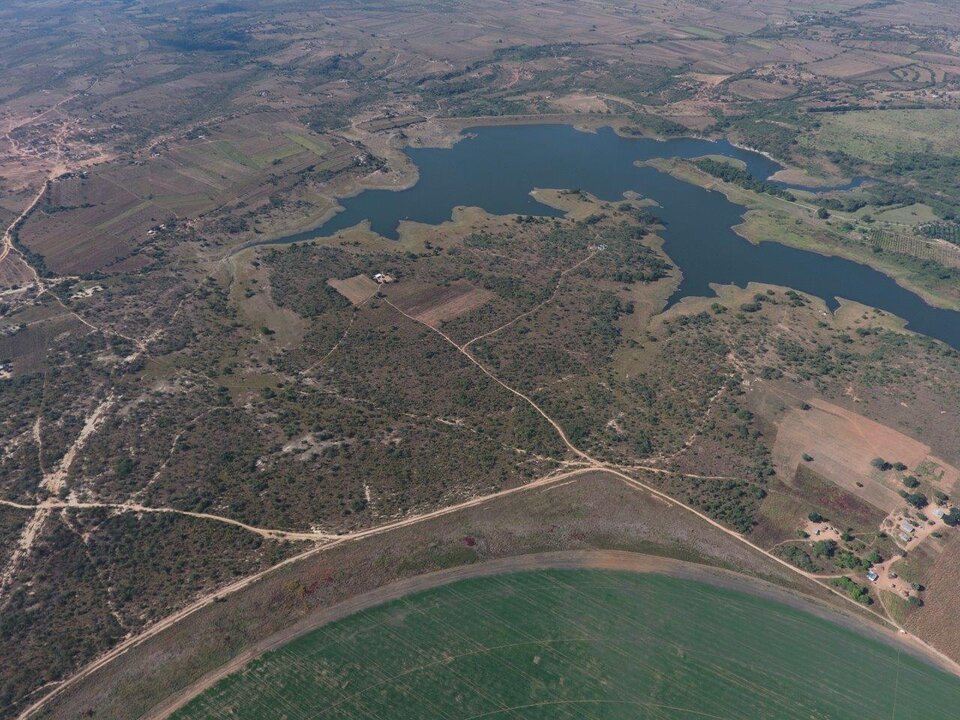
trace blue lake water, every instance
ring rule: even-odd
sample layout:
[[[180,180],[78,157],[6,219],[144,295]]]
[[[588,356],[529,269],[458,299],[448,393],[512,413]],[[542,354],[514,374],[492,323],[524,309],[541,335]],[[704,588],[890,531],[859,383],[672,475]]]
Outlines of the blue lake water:
[[[319,228],[271,241],[287,243],[328,236],[367,220],[373,231],[395,240],[399,222],[404,219],[434,224],[449,220],[455,206],[476,206],[495,214],[517,213],[550,216],[563,215],[529,196],[532,188],[579,188],[603,199],[617,201],[629,190],[658,201],[656,214],[665,220],[664,250],[684,274],[667,307],[686,296],[713,296],[710,283],[745,285],[751,281],[782,285],[823,298],[831,309],[838,307],[838,297],[877,307],[906,319],[911,329],[960,348],[960,313],[933,307],[885,275],[863,264],[767,242],[754,246],[731,229],[742,221],[744,208],[727,200],[723,194],[680,181],[651,167],[637,167],[634,161],[674,157],[689,158],[716,153],[743,161],[752,176],[766,178],[781,166],[760,154],[720,142],[689,138],[661,141],[620,137],[607,127],[595,133],[581,132],[569,126],[546,124],[478,128],[451,149],[410,148],[406,152],[419,169],[420,180],[405,191],[371,190],[340,201],[345,209]]]

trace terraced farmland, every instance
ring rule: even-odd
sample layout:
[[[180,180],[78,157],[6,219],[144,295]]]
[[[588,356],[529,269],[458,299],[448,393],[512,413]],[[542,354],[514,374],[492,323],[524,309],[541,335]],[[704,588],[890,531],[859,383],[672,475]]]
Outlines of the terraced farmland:
[[[754,596],[668,576],[594,570],[546,570],[464,580],[368,610],[308,633],[222,681],[175,714],[176,720],[339,718],[761,718],[953,718],[960,699],[960,681],[902,653],[895,648],[799,610]]]

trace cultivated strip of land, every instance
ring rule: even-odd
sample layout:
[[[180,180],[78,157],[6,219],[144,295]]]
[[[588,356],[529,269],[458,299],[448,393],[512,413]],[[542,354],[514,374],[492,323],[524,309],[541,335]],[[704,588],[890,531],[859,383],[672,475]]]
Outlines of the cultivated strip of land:
[[[493,560],[439,571],[395,582],[317,612],[249,648],[222,667],[208,674],[189,687],[171,697],[145,715],[143,720],[163,720],[224,678],[238,671],[265,653],[279,648],[308,632],[356,613],[406,596],[470,578],[486,577],[507,573],[554,569],[596,569],[661,574],[752,594],[807,612],[883,642],[948,671],[937,657],[898,633],[882,629],[858,616],[845,613],[812,599],[798,596],[768,582],[728,570],[700,565],[670,558],[611,550],[607,551],[572,551],[534,554]]]

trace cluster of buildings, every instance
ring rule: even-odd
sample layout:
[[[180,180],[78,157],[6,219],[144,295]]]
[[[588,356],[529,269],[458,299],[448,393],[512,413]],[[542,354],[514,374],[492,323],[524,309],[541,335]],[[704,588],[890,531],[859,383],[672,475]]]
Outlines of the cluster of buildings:
[[[913,538],[913,534],[915,527],[909,520],[903,519],[900,524],[899,529],[899,539],[905,544],[910,542]]]

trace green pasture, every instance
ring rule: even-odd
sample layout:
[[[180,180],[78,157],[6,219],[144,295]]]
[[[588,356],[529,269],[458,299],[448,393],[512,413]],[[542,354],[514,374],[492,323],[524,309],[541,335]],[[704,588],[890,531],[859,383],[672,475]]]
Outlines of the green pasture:
[[[434,589],[365,611],[302,636],[214,686],[173,716],[177,720],[235,719],[240,720],[477,719],[632,719],[735,718],[932,720],[955,718],[960,707],[960,681],[880,642],[807,613],[755,596],[661,575],[591,570],[551,570],[473,579]]]

